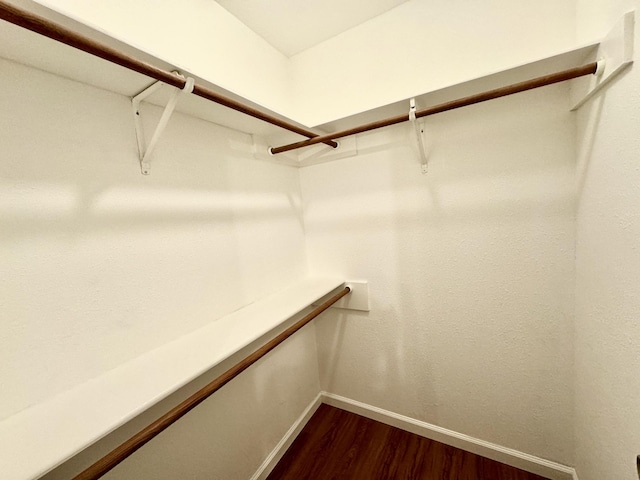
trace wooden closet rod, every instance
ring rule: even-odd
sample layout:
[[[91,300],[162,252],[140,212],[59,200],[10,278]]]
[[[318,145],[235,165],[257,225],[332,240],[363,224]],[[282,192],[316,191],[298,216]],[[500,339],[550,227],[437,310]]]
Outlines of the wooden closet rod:
[[[0,0],[0,19],[24,28],[98,57],[180,89],[185,86],[186,80],[171,72],[162,69],[77,33],[61,25]],[[315,138],[318,134],[266,113],[219,94],[210,89],[197,84],[193,88],[193,94],[253,117],[306,137]],[[338,144],[330,139],[321,141],[335,148]]]
[[[116,448],[72,479],[75,480],[91,480],[98,479],[116,466],[137,450],[186,414],[218,390],[299,330],[343,297],[350,293],[351,289],[348,286],[315,308],[300,320],[291,326],[208,384]]]
[[[416,118],[420,118],[506,96],[587,75],[596,73],[597,67],[597,61],[583,66],[570,69],[492,90],[433,106],[416,112]],[[278,147],[273,147],[269,149],[273,155],[323,142],[328,139],[336,139],[404,122],[409,120],[409,114],[404,114],[341,131],[318,136],[314,138]]]

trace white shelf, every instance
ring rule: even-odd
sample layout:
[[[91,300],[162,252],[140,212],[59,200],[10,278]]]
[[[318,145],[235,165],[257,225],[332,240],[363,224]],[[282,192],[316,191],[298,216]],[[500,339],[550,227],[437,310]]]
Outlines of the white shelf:
[[[0,470],[2,478],[8,480],[21,480],[37,478],[54,468],[210,369],[261,337],[274,331],[285,322],[319,299],[342,285],[343,280],[328,278],[309,278],[289,288],[240,309],[170,343],[151,351],[100,376],[17,414],[0,423]]]
[[[154,80],[6,22],[0,22],[0,57],[82,83],[131,97],[150,85]],[[418,109],[457,98],[585,64],[587,58],[593,57],[598,47],[598,42],[592,42],[539,60],[511,66],[496,72],[485,72],[481,76],[431,91],[418,91],[412,96],[416,98]],[[301,136],[193,95],[189,95],[180,99],[176,111],[240,131],[266,138],[276,144],[283,144],[300,140]],[[335,131],[408,112],[408,99],[400,99],[396,102],[320,125],[303,125],[294,119],[290,119],[199,77],[195,77],[197,83],[252,107],[265,111],[306,128],[313,128],[320,132]],[[94,39],[166,70],[181,70],[179,66],[172,65],[161,59],[94,30],[80,23],[41,6],[33,5],[37,13]],[[145,102],[164,107],[172,90],[167,87],[149,97]]]
[[[465,81],[428,92],[416,92],[413,96],[416,100],[418,110],[460,98],[512,84],[532,79],[537,77],[580,66],[595,60],[595,56],[599,46],[599,42],[591,42],[554,55],[482,75]],[[320,130],[332,132],[350,128],[359,125],[409,112],[409,98],[330,122],[315,126]]]
[[[0,57],[24,65],[84,84],[126,96],[132,97],[156,81],[153,79],[25,29],[4,21],[0,21]],[[285,120],[291,121],[281,114],[215,84],[163,59],[107,35],[81,23],[33,2],[24,0],[29,10],[94,40],[141,60],[168,71],[179,70],[195,78],[197,84],[208,88],[222,95]],[[299,135],[215,103],[190,94],[179,101],[176,111],[243,132],[268,137],[281,137],[286,141],[294,141],[302,139]],[[171,91],[171,87],[166,87],[144,101],[163,108]],[[130,121],[127,117],[122,121]]]

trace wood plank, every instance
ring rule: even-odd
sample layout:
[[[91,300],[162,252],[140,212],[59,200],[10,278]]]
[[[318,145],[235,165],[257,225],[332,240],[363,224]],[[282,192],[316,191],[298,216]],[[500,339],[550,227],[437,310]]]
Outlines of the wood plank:
[[[465,451],[369,419],[340,409],[322,404],[269,476],[267,480],[343,480],[347,479],[366,480],[388,480],[392,479],[417,480],[547,480],[541,477]]]

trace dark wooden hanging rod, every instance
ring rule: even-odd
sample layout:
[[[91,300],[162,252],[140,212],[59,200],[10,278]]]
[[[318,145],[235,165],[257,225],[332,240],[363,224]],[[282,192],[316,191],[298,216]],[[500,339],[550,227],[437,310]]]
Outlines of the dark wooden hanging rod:
[[[570,69],[492,90],[458,99],[420,110],[415,113],[416,118],[424,117],[510,95],[591,74],[595,74],[597,69],[597,61],[583,66]],[[278,147],[273,147],[268,150],[273,154],[277,154],[323,142],[328,139],[337,139],[408,121],[410,120],[408,113],[344,130],[319,136],[314,138]]]
[[[42,35],[67,45],[175,87],[182,89],[186,83],[185,79],[171,72],[130,56],[118,50],[79,34],[61,25],[0,0],[0,19]],[[195,84],[193,94],[245,114],[306,137],[314,138],[319,135],[313,132],[222,95],[201,85]],[[337,143],[330,139],[320,142],[337,148]]]
[[[72,480],[94,480],[101,477],[160,433],[170,426],[221,388],[276,347],[342,298],[351,292],[351,288],[347,286],[314,309],[301,319],[271,340],[175,407],[93,464],[76,476]]]

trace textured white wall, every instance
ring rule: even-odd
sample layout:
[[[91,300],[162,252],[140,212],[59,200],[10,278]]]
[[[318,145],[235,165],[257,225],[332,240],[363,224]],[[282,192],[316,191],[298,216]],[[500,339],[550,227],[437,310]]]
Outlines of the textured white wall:
[[[409,125],[401,125],[357,137],[359,156],[302,169],[301,176],[310,270],[317,273],[334,272],[353,279],[364,278],[370,281],[371,313],[333,311],[317,325],[321,383],[328,391],[548,459],[572,465],[573,395],[574,203],[574,123],[568,109],[566,84],[431,117],[426,127],[435,144],[428,176],[421,175],[419,162],[408,137]]]
[[[290,58],[293,92],[295,96],[296,118],[308,125],[317,125],[360,112],[561,52],[575,46],[575,0],[542,0],[531,2],[504,0],[467,1],[463,0],[436,1],[430,0],[411,0],[388,12]]]
[[[301,279],[307,272],[297,169],[251,159],[251,136],[176,113],[153,155],[151,176],[140,175],[129,100],[124,97],[76,83],[0,59],[0,145],[0,251],[2,330],[0,337],[0,419],[98,375],[123,362]],[[241,467],[252,472],[304,408],[318,392],[317,367],[313,335],[290,340],[286,361],[301,366],[283,369],[284,357],[261,364],[260,375],[250,375],[209,407],[211,429],[198,434],[213,443],[226,439],[224,449],[254,452]],[[231,419],[249,412],[271,418],[259,433],[232,426]],[[276,393],[267,381],[286,370],[291,380],[276,382],[282,390]],[[240,468],[232,458],[217,457],[219,468]],[[158,108],[146,107],[142,113],[150,123],[158,119]],[[206,424],[197,414],[189,421]]]
[[[640,149],[640,75],[638,65],[634,65],[599,96],[581,109],[578,115],[578,180],[576,316],[576,465],[580,480],[637,480],[636,455],[640,454],[640,378],[640,290],[639,286],[640,254],[638,243],[640,235],[640,170],[638,161]],[[623,14],[632,9],[640,10],[640,1],[578,0],[578,33],[585,37],[604,36]],[[640,50],[640,42],[636,25],[635,52]]]

